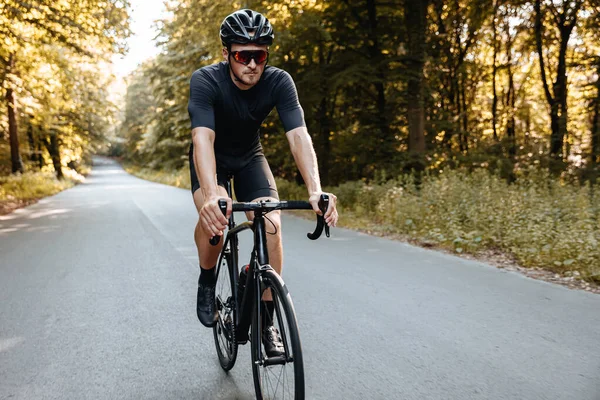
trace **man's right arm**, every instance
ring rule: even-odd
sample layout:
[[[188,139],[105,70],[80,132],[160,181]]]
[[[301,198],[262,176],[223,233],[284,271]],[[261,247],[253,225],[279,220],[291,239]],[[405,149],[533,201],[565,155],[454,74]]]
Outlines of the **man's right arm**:
[[[214,105],[217,94],[215,86],[208,72],[201,70],[197,70],[192,75],[190,82],[190,93],[188,107],[192,128],[192,138],[194,149],[194,162],[202,196],[202,206],[199,213],[200,221],[205,232],[210,236],[221,235],[226,227],[227,220],[222,214],[218,205],[219,198],[227,198],[220,195],[217,185],[216,174],[216,163],[214,150],[215,132]],[[231,212],[231,200],[227,199],[228,204],[227,219]]]
[[[216,162],[214,148],[215,132],[211,129],[204,127],[197,127],[192,130],[192,137],[194,149],[193,155],[194,159],[194,163],[203,199],[203,205],[200,211],[200,217],[203,228],[210,236],[222,235],[227,225],[227,220],[231,214],[232,206],[231,199],[221,196],[217,188],[216,167]],[[226,216],[223,216],[218,204],[218,199],[225,198],[228,204]]]
[[[224,198],[219,192],[217,187],[216,170],[216,163],[214,149],[215,132],[211,129],[204,127],[197,127],[192,130],[192,137],[194,149],[193,155],[194,159],[194,163],[203,199],[203,205],[200,211],[200,220],[205,231],[211,236],[222,235],[227,225],[227,219],[230,216],[232,207],[231,203],[231,199],[225,197],[228,203],[226,217],[222,213],[218,204],[219,199]]]
[[[204,127],[197,127],[192,130],[192,138],[194,149],[193,155],[196,172],[199,182],[202,195],[205,200],[218,195],[216,175],[216,163],[214,149],[215,132],[211,129]]]

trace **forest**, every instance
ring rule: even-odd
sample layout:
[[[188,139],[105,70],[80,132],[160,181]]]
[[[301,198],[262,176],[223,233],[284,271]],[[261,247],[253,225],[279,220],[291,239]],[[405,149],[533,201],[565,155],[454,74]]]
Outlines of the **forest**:
[[[125,51],[125,38],[129,35],[127,1],[24,1],[2,0],[0,8],[0,81],[2,85],[0,131],[0,175],[50,169],[61,179],[64,169],[76,169],[97,147],[116,123],[117,109],[109,100],[108,87],[111,77],[104,72],[112,54]]]
[[[127,1],[26,2],[7,0],[2,2],[0,73],[3,88],[0,149],[2,174],[39,169],[51,164],[58,177],[62,167],[74,166],[109,138],[118,139],[111,145],[128,158],[154,168],[181,168],[185,162],[185,149],[190,140],[187,101],[190,73],[201,67],[221,60],[218,30],[222,18],[236,8],[249,7],[265,12],[275,27],[276,39],[270,50],[270,64],[287,70],[294,78],[320,164],[321,178],[328,185],[350,180],[374,178],[378,173],[392,176],[411,171],[435,171],[462,166],[498,170],[509,180],[533,164],[548,168],[558,176],[567,173],[585,179],[593,179],[600,156],[599,1],[506,1],[502,0],[442,1],[350,1],[293,0],[272,2],[250,1],[240,4],[228,1],[167,1],[169,19],[157,20],[161,53],[130,75],[125,103],[110,99],[107,90],[111,77],[103,72],[111,54],[125,51],[124,40],[128,34]],[[296,170],[288,154],[275,111],[265,123],[261,138],[270,160],[280,177],[296,178]]]
[[[61,178],[70,171],[84,172],[92,154],[100,152],[115,156],[139,170],[185,174],[191,135],[187,107],[190,75],[197,69],[222,60],[218,29],[224,17],[238,8],[251,8],[264,13],[275,27],[275,41],[270,49],[269,64],[289,71],[295,82],[317,156],[322,184],[337,189],[349,215],[363,215],[382,229],[446,245],[460,253],[485,245],[512,253],[522,265],[548,267],[564,272],[578,266],[591,278],[598,278],[600,202],[595,194],[600,160],[600,0],[280,0],[276,1],[166,0],[167,16],[157,21],[158,56],[147,60],[127,78],[127,90],[124,99],[112,99],[108,89],[113,78],[105,71],[111,55],[125,52],[130,29],[127,0],[20,1],[3,0],[0,6],[0,79],[3,91],[0,102],[0,178],[40,171]],[[275,110],[262,125],[261,140],[282,194],[302,196],[295,186],[302,182]],[[415,214],[405,212],[409,202]]]
[[[124,154],[151,167],[181,168],[185,161],[185,149],[190,140],[187,100],[190,74],[198,68],[222,60],[218,31],[220,20],[239,5],[263,11],[275,27],[276,40],[270,51],[270,63],[286,70],[294,77],[319,161],[322,182],[335,185],[349,180],[372,179],[381,174],[391,177],[410,171],[437,171],[458,167],[494,169],[508,179],[515,179],[519,172],[535,165],[550,169],[556,176],[567,175],[593,180],[600,153],[600,103],[599,2],[590,1],[485,1],[419,1],[331,1],[295,0],[274,2],[247,2],[240,5],[225,1],[170,1],[171,19],[159,22],[161,54],[131,75],[121,134],[126,140]],[[281,178],[299,178],[275,111],[265,125],[261,136],[267,156]]]

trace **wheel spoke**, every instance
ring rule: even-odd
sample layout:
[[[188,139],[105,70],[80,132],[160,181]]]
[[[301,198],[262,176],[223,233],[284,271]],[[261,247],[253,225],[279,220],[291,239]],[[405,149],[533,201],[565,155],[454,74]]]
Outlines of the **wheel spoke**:
[[[283,366],[281,366],[280,369],[279,376],[277,376],[277,385],[275,388],[274,394],[276,394],[278,389],[281,382],[281,376],[283,371],[285,367]],[[275,377],[276,375],[274,371],[270,371],[271,374]]]

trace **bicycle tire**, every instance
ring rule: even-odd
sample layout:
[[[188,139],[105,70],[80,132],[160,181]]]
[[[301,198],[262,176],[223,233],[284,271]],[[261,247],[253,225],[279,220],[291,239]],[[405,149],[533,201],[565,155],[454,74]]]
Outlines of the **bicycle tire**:
[[[264,291],[270,287],[275,308],[273,315],[273,323],[282,337],[286,351],[286,355],[280,359],[285,360],[282,364],[268,365],[263,364],[265,356],[262,346],[262,339],[260,323],[257,313],[259,305],[255,304],[251,332],[252,367],[255,389],[257,399],[267,399],[271,400],[290,399],[303,400],[305,395],[304,371],[301,344],[296,317],[290,294],[281,277],[273,270],[262,272]],[[290,389],[290,379],[293,380],[294,388]]]
[[[229,371],[235,364],[237,358],[238,348],[236,337],[235,323],[237,316],[238,308],[235,299],[235,282],[233,274],[237,272],[237,266],[232,265],[231,255],[227,255],[222,259],[220,267],[217,272],[215,292],[215,304],[218,314],[218,319],[216,324],[213,328],[213,334],[216,348],[220,364],[225,371]]]

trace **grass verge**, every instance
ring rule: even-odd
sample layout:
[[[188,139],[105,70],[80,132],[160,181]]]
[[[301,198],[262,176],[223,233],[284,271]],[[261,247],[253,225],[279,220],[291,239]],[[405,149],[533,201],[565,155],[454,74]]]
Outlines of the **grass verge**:
[[[84,178],[73,170],[65,169],[63,171],[65,178],[62,180],[58,180],[53,172],[28,172],[0,177],[0,215],[7,214],[18,208],[23,207],[36,202],[40,199],[57,193],[69,188],[82,181]]]
[[[151,181],[177,187],[190,189],[191,187],[189,172],[189,168],[187,167],[175,171],[153,170],[154,169],[140,167],[132,164],[122,163],[123,168],[129,173],[140,178]]]
[[[442,248],[457,254],[469,254],[477,256],[500,254],[522,267],[547,270],[558,275],[600,283],[600,187],[559,182],[539,171],[521,176],[517,182],[510,184],[486,171],[471,172],[449,171],[438,177],[425,177],[419,188],[409,177],[380,184],[368,184],[362,181],[346,183],[326,189],[338,195],[340,212],[340,225],[382,235],[398,237],[426,247]],[[281,198],[300,199],[306,196],[305,189],[288,182],[277,182]]]

